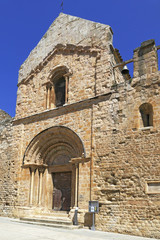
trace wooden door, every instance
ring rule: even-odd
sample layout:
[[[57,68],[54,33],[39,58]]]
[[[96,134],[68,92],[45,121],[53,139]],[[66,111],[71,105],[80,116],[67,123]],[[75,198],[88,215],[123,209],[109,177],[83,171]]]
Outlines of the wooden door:
[[[63,172],[59,173],[54,173],[52,174],[53,182],[53,210],[64,211],[68,211],[70,210],[71,202],[71,172]]]

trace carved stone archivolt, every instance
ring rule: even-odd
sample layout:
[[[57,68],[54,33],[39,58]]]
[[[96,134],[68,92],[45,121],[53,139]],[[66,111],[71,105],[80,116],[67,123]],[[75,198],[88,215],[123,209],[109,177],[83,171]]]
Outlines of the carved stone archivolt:
[[[30,172],[29,206],[41,206],[44,204],[43,197],[44,193],[54,191],[49,189],[47,182],[47,178],[50,179],[50,187],[52,184],[52,188],[55,188],[54,184],[51,180],[53,173],[58,172],[69,172],[73,177],[71,181],[72,185],[70,191],[72,190],[71,202],[71,206],[77,205],[78,199],[77,195],[78,191],[78,164],[83,163],[91,159],[85,158],[85,152],[84,147],[81,140],[77,134],[70,129],[65,127],[52,127],[42,132],[35,137],[31,142],[27,148],[24,156],[23,161],[22,168],[29,168]],[[53,207],[50,204],[49,208]],[[52,197],[50,195],[50,200]]]
[[[23,163],[22,166],[24,167],[31,164],[32,165],[36,164],[35,165],[39,166],[44,165],[48,166],[59,165],[64,165],[69,164],[69,163],[72,158],[76,158],[80,157],[85,154],[84,147],[81,140],[78,135],[71,130],[71,129],[64,127],[52,127],[42,132],[35,137],[31,142],[27,148],[23,159]]]

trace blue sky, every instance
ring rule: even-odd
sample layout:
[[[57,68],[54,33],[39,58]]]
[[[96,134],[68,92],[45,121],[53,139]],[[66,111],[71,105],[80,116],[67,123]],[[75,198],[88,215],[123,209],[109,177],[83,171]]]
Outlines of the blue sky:
[[[0,81],[1,85],[0,90],[0,109],[4,110],[14,117],[16,104],[16,98],[18,75],[18,71],[21,65],[25,60],[31,51],[37,44],[54,20],[59,14],[61,10],[60,6],[62,1],[60,0],[0,0]],[[118,48],[123,59],[127,60],[133,57],[133,50],[140,45],[141,42],[150,39],[155,39],[156,45],[160,45],[160,0],[78,0],[63,0],[64,4],[64,13],[94,21],[106,24],[111,26],[114,33],[114,47]]]

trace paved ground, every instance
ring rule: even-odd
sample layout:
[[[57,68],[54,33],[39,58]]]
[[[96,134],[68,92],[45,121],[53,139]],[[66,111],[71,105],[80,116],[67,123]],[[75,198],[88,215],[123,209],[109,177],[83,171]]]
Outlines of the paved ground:
[[[13,219],[0,217],[0,240],[70,240],[74,239],[79,240],[111,240],[153,240],[153,238],[145,238],[126,235],[110,233],[103,232],[97,231],[93,231],[85,229],[71,230],[67,230],[55,228],[41,226],[33,225],[22,223],[14,222]]]

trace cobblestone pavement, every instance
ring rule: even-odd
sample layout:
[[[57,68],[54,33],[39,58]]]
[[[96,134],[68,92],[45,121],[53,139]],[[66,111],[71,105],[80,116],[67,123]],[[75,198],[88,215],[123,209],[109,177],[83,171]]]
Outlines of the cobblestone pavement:
[[[88,229],[69,230],[54,228],[28,224],[16,222],[13,219],[9,218],[0,217],[0,240],[11,240],[9,239],[16,240],[70,240],[74,239],[79,240],[98,240],[102,239],[109,240],[155,240],[152,238],[148,238],[138,237],[126,235],[96,231],[86,230]]]

